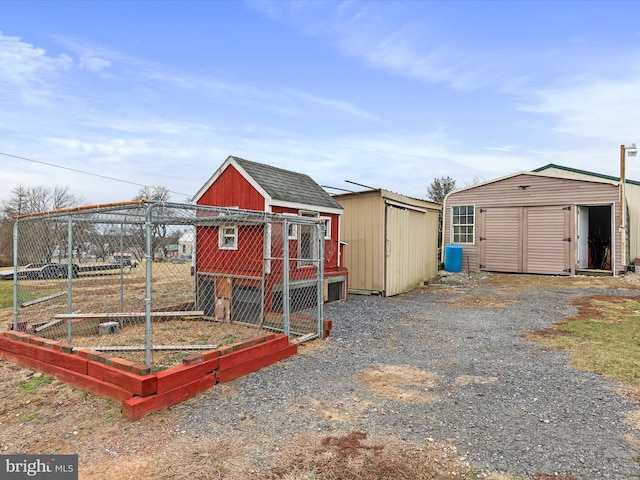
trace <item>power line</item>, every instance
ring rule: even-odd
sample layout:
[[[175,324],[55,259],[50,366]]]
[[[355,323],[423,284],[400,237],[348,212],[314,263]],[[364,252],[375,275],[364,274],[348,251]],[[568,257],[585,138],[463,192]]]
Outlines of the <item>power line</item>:
[[[42,161],[32,159],[7,153],[0,151],[0,155],[39,164],[62,169],[82,174],[96,177],[119,182],[146,188],[155,188],[152,186],[138,183],[115,177],[108,176],[85,171],[73,168]],[[169,192],[178,195],[182,195],[188,197],[192,196],[181,192],[177,192],[169,190]]]

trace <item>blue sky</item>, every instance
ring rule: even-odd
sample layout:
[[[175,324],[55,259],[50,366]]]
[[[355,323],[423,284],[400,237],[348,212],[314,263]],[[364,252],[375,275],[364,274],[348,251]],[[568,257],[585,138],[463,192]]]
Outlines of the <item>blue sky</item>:
[[[322,185],[358,190],[345,179],[423,199],[434,177],[452,176],[459,187],[552,163],[619,176],[619,144],[640,143],[640,2],[521,1],[303,2],[180,1],[60,2],[2,1],[0,11],[0,201],[16,186],[69,186],[72,193],[91,203],[126,201],[137,195],[139,184],[168,186],[175,202],[194,195],[229,154],[308,174]],[[627,161],[626,177],[640,180],[640,157]],[[125,183],[78,173],[74,169],[133,182]],[[57,168],[13,156],[66,167]]]

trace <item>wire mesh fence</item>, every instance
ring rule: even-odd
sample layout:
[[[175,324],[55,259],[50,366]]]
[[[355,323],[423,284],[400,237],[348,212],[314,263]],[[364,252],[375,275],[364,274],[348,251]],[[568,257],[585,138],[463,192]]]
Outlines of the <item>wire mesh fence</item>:
[[[284,333],[301,341],[323,335],[323,297],[324,223],[317,218],[163,202],[142,202],[86,207],[19,217],[14,225],[14,310],[13,329],[64,341],[77,347],[90,347],[161,369],[199,349],[210,349],[249,338],[267,331]]]

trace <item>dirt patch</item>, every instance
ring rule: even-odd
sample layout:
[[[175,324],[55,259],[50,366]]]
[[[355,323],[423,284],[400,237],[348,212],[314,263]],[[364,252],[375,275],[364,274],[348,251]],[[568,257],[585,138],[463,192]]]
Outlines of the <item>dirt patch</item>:
[[[428,402],[434,400],[434,397],[427,392],[434,388],[437,383],[438,375],[410,366],[401,366],[380,366],[366,370],[356,377],[356,379],[367,384],[370,391],[377,395],[388,399],[409,402]]]
[[[640,274],[628,273],[623,276],[560,276],[540,275],[518,274],[488,274],[483,280],[483,284],[488,286],[501,287],[509,289],[520,289],[534,287],[584,288],[598,288],[632,290],[640,290]]]
[[[462,295],[453,299],[449,299],[442,302],[444,304],[449,304],[462,307],[498,308],[502,308],[514,303],[516,301],[497,298],[489,295],[484,296],[466,295]]]
[[[625,419],[625,424],[626,422],[629,426],[630,425],[636,429],[640,430],[640,410],[639,410],[632,413]]]
[[[467,375],[463,375],[456,378],[452,385],[456,387],[460,387],[470,385],[480,385],[492,383],[496,382],[499,379],[496,377],[474,376]]]
[[[153,366],[155,370],[165,369],[182,364],[183,357],[197,353],[195,350],[179,349],[181,345],[189,346],[206,345],[217,347],[235,343],[265,334],[264,330],[248,327],[242,325],[201,320],[176,320],[170,321],[154,322],[152,326],[153,344],[159,346],[176,346],[175,350],[153,352]],[[145,341],[145,323],[138,323],[125,325],[119,332],[105,335],[74,336],[73,343],[77,347],[143,346]],[[110,354],[139,363],[144,363],[145,357],[144,351],[137,352],[109,352]]]
[[[370,437],[365,432],[353,431],[340,436],[314,437],[300,437],[293,439],[278,458],[269,473],[256,478],[271,479],[315,479],[392,480],[401,478],[422,480],[431,479],[478,478],[474,469],[459,458],[457,451],[451,444],[430,441],[422,445],[413,444],[400,441],[394,438]]]

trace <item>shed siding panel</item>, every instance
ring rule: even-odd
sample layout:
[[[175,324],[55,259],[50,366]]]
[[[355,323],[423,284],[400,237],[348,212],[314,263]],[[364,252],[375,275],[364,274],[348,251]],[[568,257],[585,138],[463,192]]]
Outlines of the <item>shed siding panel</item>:
[[[625,188],[627,208],[629,217],[630,249],[630,263],[635,259],[640,257],[640,186],[626,183]]]
[[[490,208],[478,213],[478,218],[482,225],[481,232],[478,236],[484,239],[479,241],[481,262],[484,266],[483,270],[502,272],[518,272],[522,270],[521,255],[521,208],[516,207],[508,208]]]
[[[349,289],[377,292],[384,292],[384,241],[383,218],[384,208],[382,198],[377,194],[353,197],[337,198],[344,209],[342,233],[342,240],[349,244],[345,248],[344,266],[349,269],[350,275]]]
[[[344,207],[343,223],[341,239],[349,244],[345,248],[345,266],[350,270],[350,279],[349,288],[351,292],[364,291],[392,295],[406,291],[426,280],[437,276],[437,235],[439,204],[406,197],[383,189],[351,194],[338,195],[334,198]]]
[[[437,275],[437,262],[436,253],[438,212],[434,211],[421,212],[387,205],[386,276],[386,282],[385,295],[389,296],[398,294],[416,287],[426,280],[433,278]]]
[[[563,270],[569,267],[569,249],[572,243],[566,240],[569,236],[568,212],[560,206],[553,207],[534,207],[526,209],[527,226],[526,249],[526,267],[524,271],[528,273],[565,275],[569,274]]]
[[[613,203],[618,204],[618,188],[615,184],[592,182],[567,178],[558,178],[542,175],[525,173],[504,179],[491,182],[449,194],[444,207],[443,242],[444,246],[451,244],[451,210],[452,206],[474,205],[476,210],[476,221],[475,242],[471,244],[463,244],[463,269],[466,265],[467,257],[472,270],[478,270],[479,266],[478,237],[478,216],[480,208],[501,207],[533,207],[559,205],[586,205],[604,203]],[[620,236],[616,232],[615,251],[617,265],[620,260]],[[615,231],[618,232],[619,218],[617,213],[615,223]]]

